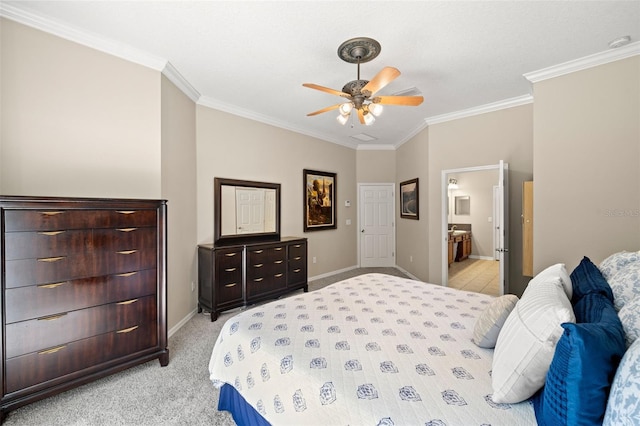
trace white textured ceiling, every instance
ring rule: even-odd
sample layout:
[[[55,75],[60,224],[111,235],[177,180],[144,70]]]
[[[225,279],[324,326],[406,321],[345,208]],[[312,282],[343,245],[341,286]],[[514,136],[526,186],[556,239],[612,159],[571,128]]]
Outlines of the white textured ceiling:
[[[628,34],[634,42],[640,40],[640,1],[234,1],[2,1],[3,15],[25,22],[33,21],[60,34],[99,47],[103,42],[130,56],[145,56],[169,63],[193,88],[199,103],[352,147],[363,143],[351,137],[363,133],[375,138],[366,145],[397,146],[424,127],[427,119],[530,95],[531,87],[524,74],[605,51],[609,41]],[[336,121],[336,110],[308,118],[307,113],[338,103],[341,98],[303,87],[301,83],[313,83],[340,90],[345,83],[356,78],[356,65],[343,62],[337,55],[337,48],[344,41],[354,37],[370,37],[379,41],[383,49],[377,58],[361,66],[361,78],[370,79],[385,66],[397,67],[402,74],[379,94],[393,94],[417,87],[426,100],[418,107],[389,106],[372,126],[363,126],[353,119],[344,127]]]

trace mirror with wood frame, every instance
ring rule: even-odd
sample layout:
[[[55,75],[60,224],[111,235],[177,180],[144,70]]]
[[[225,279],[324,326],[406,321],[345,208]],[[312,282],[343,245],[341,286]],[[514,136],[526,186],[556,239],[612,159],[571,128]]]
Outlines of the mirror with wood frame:
[[[214,182],[214,244],[224,244],[241,243],[250,241],[271,240],[280,240],[280,184],[221,178],[215,177]]]

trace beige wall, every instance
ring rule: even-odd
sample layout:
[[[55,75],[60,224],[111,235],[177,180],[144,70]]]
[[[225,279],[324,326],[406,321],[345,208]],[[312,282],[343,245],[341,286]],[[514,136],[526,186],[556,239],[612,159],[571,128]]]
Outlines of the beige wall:
[[[0,173],[0,192],[9,195],[34,195],[151,198],[160,198],[161,153],[160,140],[160,73],[14,22],[3,18],[1,28],[2,54],[2,135]]]
[[[440,284],[442,280],[442,230],[441,171],[445,170],[498,164],[501,159],[509,164],[509,225],[510,229],[509,244],[510,253],[509,264],[509,277],[510,287],[507,292],[521,294],[530,278],[522,276],[522,249],[521,214],[522,182],[533,177],[533,162],[532,131],[533,106],[530,104],[432,125],[427,128],[429,145],[428,155],[429,197],[428,209],[429,221],[428,231],[429,249],[429,265],[427,281]]]
[[[428,207],[432,202],[429,190],[429,175],[428,171],[429,149],[429,135],[426,130],[421,132],[410,140],[399,147],[396,156],[396,182],[401,182],[418,177],[419,197],[419,220],[400,218],[400,209],[396,207],[396,264],[416,278],[427,281],[429,277],[429,237],[428,226],[430,218]],[[399,191],[396,190],[396,206],[400,206]]]
[[[534,87],[535,106],[534,113],[534,273],[553,263],[564,262],[571,271],[585,254],[597,263],[616,250],[640,250],[640,56],[630,58],[536,83]]]
[[[167,228],[168,252],[168,321],[170,329],[187,317],[197,308],[197,262],[196,251],[197,227],[195,105],[189,98],[164,76],[161,81],[162,115],[162,180],[162,198],[168,200]],[[194,283],[195,291],[191,290]]]
[[[197,105],[197,181],[198,243],[209,243],[213,241],[213,182],[215,177],[281,183],[281,236],[299,236],[309,238],[308,251],[309,258],[308,273],[310,278],[353,267],[357,264],[356,231],[357,204],[356,193],[356,151],[348,148],[223,112],[203,106]],[[337,173],[337,229],[303,233],[303,209],[304,203],[303,180],[303,169],[309,169]],[[351,207],[344,207],[344,200],[351,200]],[[352,225],[345,225],[345,220],[350,218]],[[315,256],[317,263],[311,262]]]
[[[357,183],[391,183],[395,182],[396,176],[395,164],[396,150],[358,150],[356,153],[356,161]]]
[[[190,291],[190,281],[194,279],[195,245],[195,109],[193,104],[158,72],[7,20],[2,20],[1,30],[2,122],[0,166],[0,193],[8,195],[68,196],[168,199],[168,263],[168,325],[170,329],[195,309],[196,295]]]

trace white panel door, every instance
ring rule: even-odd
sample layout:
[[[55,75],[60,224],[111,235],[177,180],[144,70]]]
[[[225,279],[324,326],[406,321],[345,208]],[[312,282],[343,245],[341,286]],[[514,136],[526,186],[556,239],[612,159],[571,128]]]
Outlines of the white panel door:
[[[501,160],[499,164],[499,176],[498,189],[497,193],[499,206],[496,226],[499,230],[498,239],[498,246],[496,249],[500,263],[500,286],[501,294],[505,294],[509,292],[508,279],[509,249],[508,244],[509,240],[508,217],[509,219],[508,208],[509,204],[508,197],[508,164]]]
[[[395,266],[395,246],[394,206],[393,184],[364,185],[360,185],[359,202],[360,216],[359,220],[360,230],[360,267],[388,267]]]

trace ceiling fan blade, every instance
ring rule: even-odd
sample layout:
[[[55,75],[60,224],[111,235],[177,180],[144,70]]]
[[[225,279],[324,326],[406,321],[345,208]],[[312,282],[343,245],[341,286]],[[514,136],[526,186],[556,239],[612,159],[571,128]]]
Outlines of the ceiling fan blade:
[[[311,113],[308,113],[307,116],[313,116],[326,112],[337,109],[343,104],[336,104]]]
[[[357,110],[358,113],[358,117],[361,124],[365,124],[364,115],[363,109],[361,108]]]
[[[373,99],[372,102],[387,105],[415,106],[420,105],[424,100],[423,96],[378,96]]]
[[[321,91],[335,95],[347,98],[350,98],[350,95],[344,92],[329,88],[314,84],[310,83],[304,83],[303,86]]]
[[[361,92],[369,91],[371,96],[391,82],[400,75],[400,71],[398,69],[391,67],[385,67],[364,86],[361,90]]]

